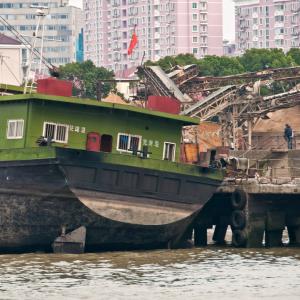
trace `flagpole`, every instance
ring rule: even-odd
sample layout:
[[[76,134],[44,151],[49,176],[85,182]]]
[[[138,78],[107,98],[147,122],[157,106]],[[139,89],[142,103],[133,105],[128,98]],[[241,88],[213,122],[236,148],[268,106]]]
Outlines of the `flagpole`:
[[[143,54],[141,62],[141,67],[143,64],[143,63],[145,56],[145,51],[143,51]]]

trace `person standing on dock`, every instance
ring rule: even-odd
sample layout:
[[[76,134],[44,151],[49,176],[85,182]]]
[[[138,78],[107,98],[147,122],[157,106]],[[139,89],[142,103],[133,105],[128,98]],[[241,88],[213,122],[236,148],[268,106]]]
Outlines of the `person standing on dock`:
[[[286,124],[285,126],[284,133],[284,137],[287,142],[288,149],[292,149],[292,143],[293,131],[289,124]]]

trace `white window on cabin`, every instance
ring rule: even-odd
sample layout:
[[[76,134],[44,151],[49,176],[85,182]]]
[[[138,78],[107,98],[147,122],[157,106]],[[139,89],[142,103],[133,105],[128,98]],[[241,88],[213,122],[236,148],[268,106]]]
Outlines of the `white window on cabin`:
[[[24,124],[24,120],[23,119],[19,119],[17,120],[8,120],[7,129],[7,139],[22,139],[23,137]]]
[[[118,151],[127,152],[132,152],[134,149],[139,150],[140,150],[141,146],[142,137],[138,135],[134,135],[123,133],[119,133],[118,136],[117,145],[117,149]]]
[[[174,143],[166,142],[164,143],[163,156],[163,160],[174,161],[175,161],[175,156],[176,144]]]
[[[62,143],[67,143],[68,141],[68,125],[62,124],[58,124],[50,122],[44,122],[43,132],[43,136],[47,139],[50,138],[53,142]]]

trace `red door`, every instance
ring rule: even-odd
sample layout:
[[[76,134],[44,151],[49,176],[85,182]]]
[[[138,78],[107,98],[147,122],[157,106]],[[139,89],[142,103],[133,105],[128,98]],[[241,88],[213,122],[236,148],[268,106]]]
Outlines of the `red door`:
[[[101,135],[99,133],[93,132],[91,132],[87,134],[86,150],[89,151],[99,152],[100,150],[100,141]]]

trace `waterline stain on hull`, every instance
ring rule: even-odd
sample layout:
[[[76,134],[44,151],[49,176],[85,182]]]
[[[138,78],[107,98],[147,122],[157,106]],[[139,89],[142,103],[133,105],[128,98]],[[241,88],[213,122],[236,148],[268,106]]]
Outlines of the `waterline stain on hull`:
[[[106,250],[159,248],[177,244],[184,239],[200,209],[210,198],[221,181],[205,177],[196,177],[140,168],[92,162],[92,168],[86,168],[91,162],[59,159],[48,160],[16,161],[12,163],[6,162],[0,164],[0,252],[6,252],[44,250],[49,252],[54,239],[60,235],[63,225],[68,232],[82,226],[87,227],[86,242],[86,251],[101,251]],[[188,194],[186,189],[195,186]],[[166,188],[167,183],[169,187],[169,192]]]

